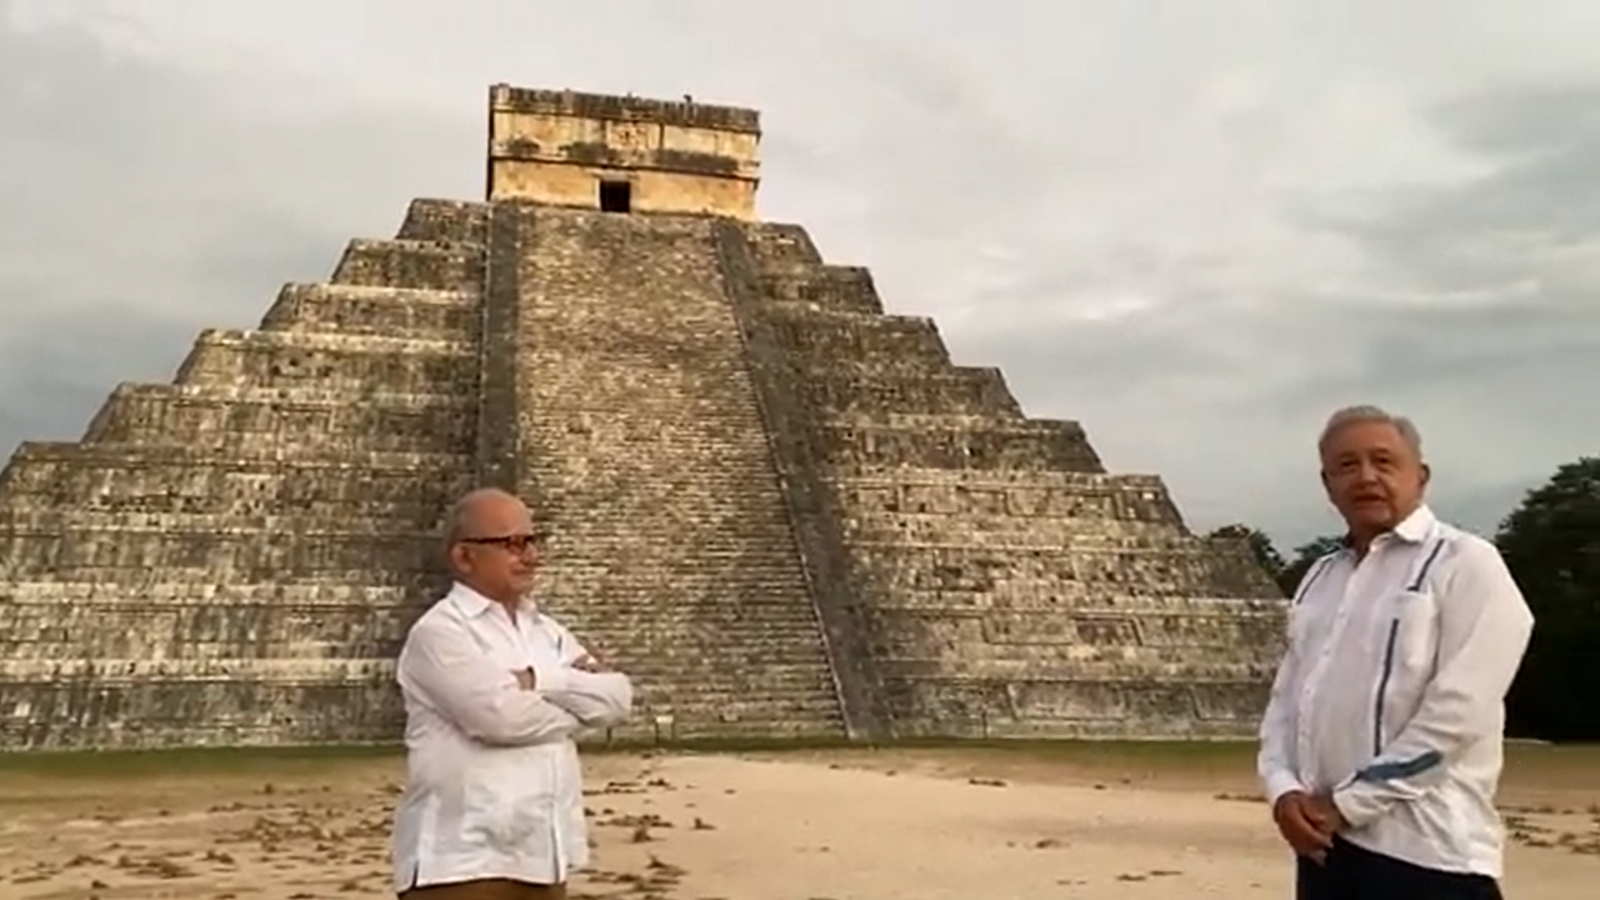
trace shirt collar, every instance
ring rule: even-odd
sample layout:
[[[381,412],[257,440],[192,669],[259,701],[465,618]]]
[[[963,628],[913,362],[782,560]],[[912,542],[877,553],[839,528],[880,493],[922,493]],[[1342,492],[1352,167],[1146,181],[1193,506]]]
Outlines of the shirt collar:
[[[454,605],[467,617],[474,617],[485,614],[498,604],[474,589],[456,580],[452,586],[449,596]],[[518,611],[532,615],[537,613],[537,604],[530,598],[525,597],[518,603]]]
[[[1424,542],[1432,531],[1437,521],[1430,508],[1425,503],[1419,505],[1413,512],[1400,522],[1388,533],[1407,543],[1416,544]],[[1342,546],[1347,550],[1353,546],[1351,537],[1347,534],[1342,539]]]

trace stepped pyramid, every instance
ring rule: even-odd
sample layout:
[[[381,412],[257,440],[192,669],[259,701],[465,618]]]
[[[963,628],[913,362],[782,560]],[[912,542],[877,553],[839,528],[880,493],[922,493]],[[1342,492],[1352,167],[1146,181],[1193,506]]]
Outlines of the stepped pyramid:
[[[929,318],[885,314],[867,269],[824,263],[803,228],[757,220],[759,117],[754,110],[498,86],[491,88],[486,202],[414,201],[395,240],[352,240],[327,284],[286,285],[257,329],[204,331],[171,383],[118,386],[77,443],[23,443],[0,476],[0,745],[10,748],[323,743],[396,739],[401,717],[391,664],[407,626],[444,586],[437,535],[448,502],[475,484],[497,484],[525,496],[553,535],[540,587],[542,602],[639,682],[640,714],[626,736],[1211,736],[1249,733],[1263,707],[1285,605],[1243,545],[1207,542],[1188,531],[1158,477],[1108,474],[1077,423],[1026,418],[998,370],[955,365]]]

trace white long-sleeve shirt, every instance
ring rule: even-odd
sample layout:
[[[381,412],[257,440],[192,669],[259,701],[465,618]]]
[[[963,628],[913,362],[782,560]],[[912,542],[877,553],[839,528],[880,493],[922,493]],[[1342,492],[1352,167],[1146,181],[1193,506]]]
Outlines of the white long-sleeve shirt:
[[[1323,557],[1308,570],[1291,602],[1288,649],[1278,671],[1260,731],[1259,771],[1270,804],[1289,791],[1328,792],[1350,826],[1341,836],[1365,848],[1429,868],[1501,877],[1504,827],[1493,803],[1503,763],[1504,699],[1526,649],[1534,619],[1494,544],[1439,521],[1424,505],[1375,542],[1360,562],[1348,548]]]
[[[508,878],[536,884],[565,883],[570,872],[587,864],[589,856],[579,760],[573,737],[582,729],[608,727],[627,719],[632,705],[632,683],[621,673],[589,673],[571,667],[588,653],[567,629],[525,602],[513,621],[505,607],[458,583],[413,625],[396,668],[406,710],[407,784],[396,810],[392,847],[395,891],[413,887],[485,878]],[[537,677],[534,690],[521,688],[514,673],[531,668]]]

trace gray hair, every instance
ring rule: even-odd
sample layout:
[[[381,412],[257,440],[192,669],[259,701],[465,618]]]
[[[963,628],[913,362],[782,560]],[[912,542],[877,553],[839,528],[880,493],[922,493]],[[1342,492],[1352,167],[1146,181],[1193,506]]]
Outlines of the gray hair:
[[[1409,418],[1392,414],[1375,405],[1355,405],[1336,410],[1328,419],[1319,437],[1318,446],[1319,453],[1323,452],[1332,435],[1347,426],[1359,423],[1378,423],[1390,425],[1397,430],[1403,440],[1414,453],[1418,460],[1422,460],[1422,440],[1419,430]]]
[[[453,503],[447,511],[443,523],[443,550],[448,565],[450,558],[450,550],[454,545],[467,537],[470,530],[469,525],[476,507],[482,499],[492,495],[500,495],[511,496],[507,492],[494,488],[479,488],[466,493]]]

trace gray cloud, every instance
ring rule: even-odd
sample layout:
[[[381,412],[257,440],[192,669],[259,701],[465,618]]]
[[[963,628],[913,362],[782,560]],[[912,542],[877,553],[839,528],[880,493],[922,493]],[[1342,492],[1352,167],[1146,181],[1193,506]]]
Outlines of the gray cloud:
[[[1315,481],[1310,445],[1322,418],[1337,405],[1375,400],[1416,416],[1437,469],[1436,504],[1468,525],[1488,530],[1528,486],[1600,443],[1600,361],[1600,242],[1600,73],[1589,50],[1600,12],[1567,4],[1451,3],[1452,41],[1439,41],[1428,2],[1398,20],[1391,4],[1185,3],[1181,20],[1132,4],[955,3],[831,2],[767,9],[717,0],[530,5],[466,0],[451,9],[400,0],[251,5],[16,1],[0,15],[0,406],[0,451],[27,437],[75,437],[116,381],[167,379],[200,328],[252,325],[283,281],[323,279],[348,238],[391,234],[411,196],[477,196],[484,86],[496,80],[760,105],[765,114],[763,209],[770,218],[804,223],[834,261],[871,265],[890,310],[935,315],[960,362],[1000,365],[1032,414],[1082,420],[1114,470],[1162,472],[1195,527],[1247,520],[1291,544],[1333,527]]]

